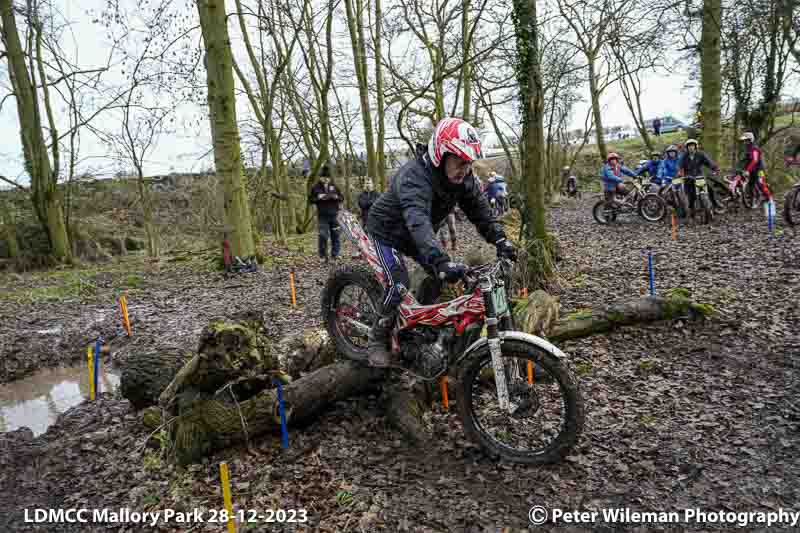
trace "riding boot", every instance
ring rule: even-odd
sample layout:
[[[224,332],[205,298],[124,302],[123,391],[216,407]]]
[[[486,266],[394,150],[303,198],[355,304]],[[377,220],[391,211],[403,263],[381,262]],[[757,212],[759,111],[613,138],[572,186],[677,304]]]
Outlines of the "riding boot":
[[[376,323],[371,329],[368,336],[368,361],[370,366],[375,367],[381,367],[398,366],[399,362],[396,356],[391,352],[390,347],[391,333],[394,322],[394,313],[381,316]]]

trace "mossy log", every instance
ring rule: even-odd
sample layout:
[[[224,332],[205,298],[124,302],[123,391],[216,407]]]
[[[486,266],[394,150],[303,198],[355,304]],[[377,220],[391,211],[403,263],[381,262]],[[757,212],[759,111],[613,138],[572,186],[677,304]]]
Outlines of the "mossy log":
[[[123,396],[130,401],[134,408],[138,410],[157,404],[161,393],[170,383],[175,375],[193,355],[191,351],[166,347],[166,348],[138,353],[120,362],[122,369],[120,377],[120,391]]]
[[[619,327],[665,320],[672,320],[684,317],[691,319],[698,319],[711,315],[712,309],[709,305],[696,302],[682,294],[671,294],[666,297],[645,297],[613,304],[604,309],[584,309],[558,318],[559,305],[557,299],[542,291],[535,291],[527,299],[523,299],[514,312],[515,322],[519,328],[526,332],[545,337],[553,342],[585,337],[614,330]]]
[[[193,355],[182,354],[168,357],[169,352],[129,358],[123,374],[127,376],[123,394],[137,406],[152,405],[154,397],[158,399],[159,407],[152,406],[143,413],[144,423],[153,429],[165,421],[172,441],[172,450],[178,463],[184,465],[199,461],[214,450],[245,442],[260,434],[279,431],[280,419],[276,380],[282,383],[286,422],[295,426],[312,419],[329,404],[362,393],[382,377],[385,372],[346,362],[337,362],[323,366],[294,380],[280,367],[276,351],[265,334],[263,324],[257,319],[249,316],[241,319],[214,321],[202,331],[197,353]],[[136,390],[134,384],[147,384],[146,391]]]

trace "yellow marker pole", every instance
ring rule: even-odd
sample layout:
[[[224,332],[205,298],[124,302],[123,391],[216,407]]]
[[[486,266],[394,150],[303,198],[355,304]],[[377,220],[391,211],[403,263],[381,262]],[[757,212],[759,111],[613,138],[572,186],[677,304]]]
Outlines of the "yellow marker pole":
[[[290,275],[291,298],[293,308],[294,307],[296,307],[296,292],[295,285],[294,272],[292,271],[291,270]]]
[[[230,533],[235,533],[236,531],[233,513],[232,500],[230,488],[230,484],[228,467],[226,462],[220,462],[220,468],[221,480],[223,492],[224,504],[229,516],[227,523],[228,531]]]
[[[527,380],[529,385],[533,385],[534,375],[534,367],[532,361],[528,361],[527,364]]]
[[[132,336],[131,328],[127,306],[127,300],[125,295],[122,295],[119,300],[120,306],[122,312],[123,320],[123,324],[129,337]]]
[[[445,410],[449,410],[448,386],[448,376],[443,376],[440,381],[441,390],[443,403]]]
[[[87,347],[87,357],[89,380],[89,392],[90,400],[93,401],[95,400],[94,377],[94,363],[93,359],[94,353],[92,344]]]

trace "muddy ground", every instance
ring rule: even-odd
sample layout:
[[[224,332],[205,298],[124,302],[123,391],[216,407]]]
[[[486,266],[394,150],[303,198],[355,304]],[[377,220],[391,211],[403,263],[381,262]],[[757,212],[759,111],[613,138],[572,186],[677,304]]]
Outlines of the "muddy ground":
[[[707,227],[689,222],[679,228],[677,242],[671,242],[668,224],[651,225],[630,217],[606,228],[592,221],[590,197],[550,210],[549,219],[563,246],[565,259],[560,263],[562,313],[641,295],[647,290],[645,250],[653,249],[657,293],[676,287],[688,288],[696,299],[714,305],[715,314],[706,324],[680,321],[633,328],[561,344],[579,376],[587,410],[585,432],[573,454],[562,464],[537,468],[493,463],[463,437],[458,418],[437,406],[429,419],[435,437],[427,450],[411,447],[387,424],[377,398],[368,397],[337,403],[312,425],[290,432],[290,449],[282,450],[278,436],[259,436],[250,450],[230,449],[182,472],[153,459],[145,445],[148,434],[126,400],[105,393],[96,403],[85,402],[65,413],[47,433],[34,439],[23,430],[0,435],[0,531],[222,531],[219,523],[163,526],[24,523],[23,510],[39,507],[128,508],[135,511],[222,509],[218,462],[229,462],[235,505],[238,509],[307,509],[306,524],[259,524],[248,530],[259,531],[511,531],[528,530],[530,506],[587,510],[621,506],[643,511],[676,511],[691,507],[709,511],[796,510],[800,488],[797,362],[800,358],[800,243],[796,230],[783,228],[770,240],[762,213],[726,214]],[[133,357],[145,345],[173,344],[193,348],[200,328],[212,317],[261,306],[270,316],[275,339],[320,322],[319,295],[327,269],[315,259],[284,258],[262,273],[226,278],[189,262],[137,268],[143,281],[129,300],[135,336],[124,337],[113,297],[116,280],[130,271],[98,272],[92,297],[80,302],[0,302],[0,331],[3,381],[23,376],[40,366],[80,360],[85,344],[99,332],[110,342],[115,358]],[[673,530],[732,530],[732,524],[675,524]],[[289,307],[288,270],[297,269],[298,308]],[[460,226],[461,253],[477,245],[474,230]],[[612,531],[611,525],[583,524],[558,531]],[[23,275],[0,283],[33,286],[42,281]]]

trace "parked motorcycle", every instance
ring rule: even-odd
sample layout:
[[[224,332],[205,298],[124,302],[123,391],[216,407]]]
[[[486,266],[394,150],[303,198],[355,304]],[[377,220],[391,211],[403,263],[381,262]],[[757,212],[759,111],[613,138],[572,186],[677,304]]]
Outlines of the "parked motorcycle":
[[[595,221],[601,224],[607,224],[616,220],[618,215],[635,213],[649,222],[658,222],[666,216],[667,206],[664,200],[658,194],[645,192],[644,178],[638,177],[628,184],[632,189],[625,197],[618,201],[608,201],[605,197],[594,204],[592,212]]]
[[[695,188],[695,197],[694,212],[700,214],[700,220],[702,224],[709,224],[713,218],[713,210],[708,192],[706,178],[703,176],[687,176],[686,180],[690,182],[693,181]]]
[[[772,200],[773,196],[767,185],[764,171],[760,171],[754,180],[747,180],[744,188],[743,203],[746,208],[751,209],[758,209],[766,202]]]
[[[786,223],[792,226],[800,225],[800,182],[798,182],[785,194],[783,215]]]
[[[512,263],[505,258],[470,269],[465,276],[463,295],[443,303],[423,306],[406,287],[398,287],[403,297],[392,334],[392,351],[401,355],[404,370],[428,381],[447,374],[458,387],[457,400],[458,411],[466,434],[491,455],[512,461],[531,464],[544,464],[560,461],[572,450],[583,427],[584,409],[576,378],[568,367],[566,354],[542,338],[515,330],[506,289]],[[383,272],[373,243],[364,232],[354,215],[343,210],[338,217],[343,233],[356,245],[367,264],[342,265],[329,277],[321,299],[323,319],[339,353],[356,362],[367,361],[367,336],[378,315],[384,290],[389,282]],[[349,293],[358,294],[355,303],[346,299]],[[480,336],[485,326],[486,336]]]
[[[713,187],[719,210],[726,211],[730,209],[738,209],[740,205],[744,205],[744,190],[747,179],[739,173],[727,174],[722,180],[712,175],[707,178],[709,186]]]

